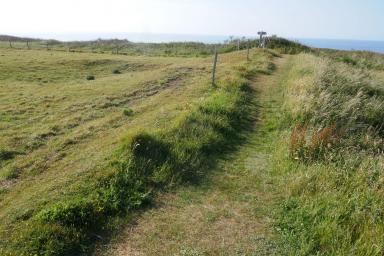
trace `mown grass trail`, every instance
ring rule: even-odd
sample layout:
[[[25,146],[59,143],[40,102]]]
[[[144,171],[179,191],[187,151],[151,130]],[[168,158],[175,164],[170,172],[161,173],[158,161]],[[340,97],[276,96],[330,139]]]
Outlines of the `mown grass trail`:
[[[158,199],[156,207],[144,213],[134,225],[130,225],[112,244],[109,249],[99,254],[108,255],[270,255],[276,252],[275,244],[271,241],[270,208],[278,195],[275,191],[269,175],[269,158],[272,150],[270,141],[273,136],[273,121],[279,108],[281,98],[279,83],[282,78],[287,67],[287,57],[275,59],[276,71],[271,75],[258,76],[251,85],[256,92],[254,102],[254,125],[252,129],[246,136],[246,142],[237,149],[234,153],[219,161],[218,165],[200,185],[180,188],[176,193],[168,194]]]

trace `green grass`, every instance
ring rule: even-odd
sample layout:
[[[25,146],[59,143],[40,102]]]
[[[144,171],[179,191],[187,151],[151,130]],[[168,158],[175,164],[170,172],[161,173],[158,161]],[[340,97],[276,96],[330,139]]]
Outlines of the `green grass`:
[[[382,99],[384,88],[374,76],[366,76],[365,71],[309,55],[301,55],[291,63],[292,67],[283,84],[285,99],[280,120],[287,120],[276,124],[281,127],[281,137],[276,139],[275,145],[278,149],[273,160],[273,176],[283,193],[283,199],[274,216],[276,220],[275,225],[283,254],[294,255],[381,255],[384,249],[382,240],[384,227],[382,220],[384,206],[381,199],[382,191],[381,179],[384,161],[383,154],[382,116],[383,110]]]
[[[147,211],[135,219],[138,224],[133,226],[129,225],[115,234],[112,242],[106,245],[99,246],[97,255],[125,255],[132,254],[155,255],[272,255],[275,251],[275,244],[270,239],[270,232],[266,216],[270,209],[272,198],[267,192],[272,186],[264,181],[268,172],[268,159],[270,152],[265,149],[268,145],[267,141],[260,141],[268,136],[269,127],[264,125],[263,120],[268,117],[273,107],[273,102],[276,98],[275,75],[269,75],[273,72],[271,62],[252,59],[252,63],[244,67],[237,67],[238,72],[243,76],[251,79],[249,82],[253,92],[246,102],[249,118],[247,128],[238,133],[227,147],[219,146],[222,150],[229,148],[228,153],[218,155],[217,164],[207,167],[209,171],[197,182],[170,191],[156,200],[155,207]],[[224,98],[209,104],[210,113],[219,111],[230,100]],[[227,138],[234,137],[226,135]]]
[[[0,223],[1,253],[20,254],[72,255],[86,249],[95,239],[95,233],[102,232],[102,228],[109,225],[109,217],[120,215],[145,205],[156,190],[176,184],[196,180],[202,175],[209,155],[214,154],[216,148],[225,144],[229,135],[235,136],[234,129],[240,125],[244,100],[248,92],[244,90],[244,83],[233,71],[235,66],[246,64],[246,56],[244,52],[223,55],[220,60],[218,78],[227,82],[214,91],[209,84],[211,59],[190,59],[134,57],[42,51],[0,50],[4,58],[0,64],[3,76],[0,84],[2,93],[1,120],[1,145],[7,152],[16,151],[22,153],[3,162],[1,168]],[[269,54],[261,51],[251,51],[257,65],[263,65]],[[114,66],[124,67],[119,77],[111,73]],[[39,59],[38,63],[33,72],[28,59]],[[95,74],[96,81],[86,81],[86,74]],[[129,118],[123,113],[132,108],[135,114]],[[131,134],[125,142],[120,142],[127,132]],[[192,132],[198,140],[190,141]],[[152,145],[156,146],[159,151],[153,151]],[[6,235],[12,229],[12,237]],[[49,82],[43,84],[41,77]],[[9,87],[16,88],[8,92]],[[111,157],[117,159],[111,163]],[[145,148],[134,146],[138,144]]]
[[[192,42],[152,43],[135,43],[124,40],[106,40],[79,42],[58,42],[58,41],[49,43],[48,49],[46,46],[46,41],[42,40],[37,40],[29,43],[30,49],[46,51],[50,52],[55,51],[78,53],[87,53],[110,54],[136,56],[140,56],[147,55],[145,56],[180,57],[203,57],[212,56],[216,45],[211,45],[202,43]],[[19,49],[28,50],[26,42],[20,41],[15,41],[11,44],[15,50]],[[235,45],[231,46],[217,45],[216,46],[220,47],[222,52],[229,52],[236,49]],[[0,48],[10,48],[8,41],[0,41]]]
[[[320,51],[320,55],[329,57],[334,60],[338,62],[344,63],[349,65],[365,69],[383,71],[384,69],[384,58],[382,54],[375,53],[371,52],[361,51],[344,51],[328,50]]]
[[[246,51],[232,52],[233,44],[219,58],[217,88],[210,85],[212,59],[204,57],[204,45],[194,45],[179,55],[179,45],[166,44],[153,46],[158,51],[150,54],[163,57],[133,56],[137,53],[109,54],[100,48],[90,49],[90,44],[78,45],[79,52],[65,52],[64,45],[58,42],[52,50],[0,49],[0,237],[0,255],[74,255],[91,252],[94,244],[102,237],[108,242],[110,233],[120,229],[121,221],[129,222],[139,211],[152,211],[155,224],[161,221],[163,233],[138,241],[139,246],[148,245],[148,254],[154,254],[155,242],[177,237],[182,249],[169,242],[161,251],[165,254],[170,252],[183,254],[256,253],[291,255],[382,255],[384,251],[383,191],[384,143],[384,75],[381,55],[324,51],[318,54],[283,55],[288,61],[273,82],[255,92],[250,86],[255,76],[262,74],[272,77],[276,68],[271,59],[279,56],[277,52],[294,53],[313,50],[276,38],[271,47],[277,50],[251,50],[251,61],[246,61]],[[175,206],[182,206],[176,214],[156,215],[156,209],[146,208],[167,191],[166,200],[177,186]],[[264,221],[258,232],[262,237],[251,237],[255,221],[272,219],[270,227]],[[215,240],[223,236],[230,242],[219,249]],[[261,116],[261,127],[253,127],[254,119]],[[262,105],[257,116],[255,95]],[[210,242],[198,242],[203,233]],[[236,234],[238,243],[229,234],[232,229]],[[175,58],[170,55],[195,57],[191,58]],[[172,47],[166,54],[163,47]],[[87,80],[87,76],[94,76],[95,80]],[[105,44],[110,51],[113,45]]]
[[[191,106],[205,97],[211,89],[208,84],[209,74],[201,71],[211,66],[211,61],[203,59],[176,59],[115,56],[107,55],[11,50],[1,49],[0,67],[2,76],[0,84],[1,105],[0,110],[0,141],[1,155],[0,168],[1,204],[0,209],[1,221],[0,226],[2,241],[9,229],[16,231],[20,219],[27,219],[55,202],[72,198],[76,196],[80,198],[89,193],[98,176],[103,176],[105,164],[116,149],[122,137],[128,132],[145,127],[151,130],[162,129],[169,126],[175,118],[190,110]],[[123,114],[124,109],[134,109],[135,115],[129,118]],[[110,72],[114,67],[121,67],[122,73],[118,77]],[[86,81],[86,75],[92,73],[98,78],[94,81]],[[158,80],[165,80],[165,84],[159,84]],[[227,63],[222,63],[223,71]]]
[[[247,49],[247,47],[255,48],[259,47],[259,39],[235,38],[231,37],[223,43],[215,44],[207,44],[196,42],[180,42],[158,43],[136,43],[125,40],[114,39],[108,40],[101,39],[94,41],[85,41],[63,42],[53,40],[29,39],[29,49],[48,51],[56,51],[78,53],[89,53],[110,54],[136,56],[151,56],[174,57],[208,57],[214,54],[215,49],[220,53],[227,53]],[[310,52],[311,48],[283,38],[273,37],[268,37],[268,48],[273,49],[281,53],[290,54],[296,54],[302,52]],[[28,50],[26,38],[11,38],[12,42],[12,49]],[[0,48],[10,48],[8,38],[0,35]]]

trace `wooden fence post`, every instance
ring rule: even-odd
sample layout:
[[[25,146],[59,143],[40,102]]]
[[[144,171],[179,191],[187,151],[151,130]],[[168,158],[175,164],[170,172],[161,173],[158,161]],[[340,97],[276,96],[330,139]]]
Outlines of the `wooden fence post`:
[[[218,54],[216,46],[215,45],[214,60],[213,66],[212,81],[212,86],[216,86],[216,69],[218,57]]]
[[[27,49],[30,49],[29,41],[26,41],[27,47]]]
[[[247,45],[247,61],[250,61],[249,55],[250,53],[250,41],[248,38]]]
[[[9,44],[10,48],[13,48],[12,43],[9,39]]]
[[[240,39],[238,39],[237,44],[237,50],[240,51]]]

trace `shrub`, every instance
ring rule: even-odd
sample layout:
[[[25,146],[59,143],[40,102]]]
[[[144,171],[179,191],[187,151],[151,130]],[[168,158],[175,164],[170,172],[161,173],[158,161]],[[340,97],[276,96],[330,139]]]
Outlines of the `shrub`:
[[[123,114],[126,116],[130,116],[134,115],[134,111],[132,109],[128,108],[123,110]]]
[[[73,227],[89,227],[96,223],[98,223],[102,217],[103,208],[101,206],[100,208],[94,207],[97,203],[90,201],[78,200],[80,201],[76,201],[58,204],[47,210],[41,212],[37,215],[37,219],[41,220],[47,223],[57,223],[64,226]]]
[[[114,74],[121,74],[121,71],[117,69],[113,69],[112,72]]]
[[[27,238],[21,242],[17,242],[9,252],[5,252],[5,255],[60,255],[66,256],[75,255],[84,252],[84,240],[87,240],[83,233],[71,228],[55,225],[44,224],[39,222],[34,222],[33,229],[29,227],[25,227],[22,232],[22,237]]]
[[[340,58],[340,62],[341,61],[347,64],[354,65],[354,66],[357,65],[357,61],[353,59],[351,58],[353,57],[348,56],[344,56]]]
[[[88,75],[86,78],[86,80],[95,80],[95,76],[91,75]]]

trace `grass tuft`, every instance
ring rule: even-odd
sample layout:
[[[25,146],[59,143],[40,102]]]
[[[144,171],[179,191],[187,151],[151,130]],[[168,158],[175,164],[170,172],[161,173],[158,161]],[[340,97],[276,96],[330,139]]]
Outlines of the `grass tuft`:
[[[95,80],[95,76],[91,75],[88,75],[86,78],[86,80]]]
[[[130,116],[134,115],[134,111],[132,109],[128,108],[127,108],[123,110],[123,114],[126,116]]]

